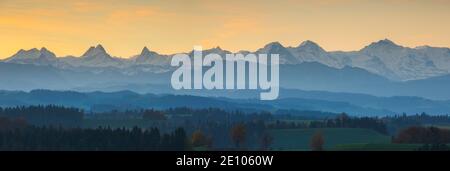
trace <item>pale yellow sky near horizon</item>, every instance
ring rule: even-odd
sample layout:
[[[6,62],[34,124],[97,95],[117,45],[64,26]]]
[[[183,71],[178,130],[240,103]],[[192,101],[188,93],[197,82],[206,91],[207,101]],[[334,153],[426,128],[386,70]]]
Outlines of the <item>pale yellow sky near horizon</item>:
[[[69,0],[65,1],[43,0],[0,0],[0,59],[11,56],[20,49],[27,49],[45,47],[61,56],[72,55],[79,56],[91,46],[102,44],[112,56],[128,57],[139,53],[145,45],[151,50],[166,54],[189,51],[195,45],[202,45],[205,49],[217,46],[231,51],[244,50],[255,50],[270,42],[278,41],[287,46],[296,46],[304,40],[312,40],[328,51],[341,50],[345,51],[358,50],[377,40],[388,38],[401,45],[412,47],[424,45],[443,47],[450,47],[450,0],[276,0],[131,0],[127,1],[119,0]]]

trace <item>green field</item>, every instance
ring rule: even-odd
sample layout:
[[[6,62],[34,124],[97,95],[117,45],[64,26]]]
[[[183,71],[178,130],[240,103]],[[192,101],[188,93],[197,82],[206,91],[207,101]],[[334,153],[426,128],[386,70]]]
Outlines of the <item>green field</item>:
[[[309,150],[310,140],[314,133],[319,131],[323,134],[325,141],[325,145],[324,143],[325,150],[332,150],[336,149],[337,145],[354,144],[390,144],[390,137],[379,133],[375,131],[367,129],[351,128],[324,128],[322,129],[274,129],[270,131],[274,139],[272,146],[274,150],[285,150],[289,151],[296,150]]]
[[[424,145],[420,144],[394,144],[389,143],[385,144],[348,144],[338,145],[334,148],[331,150],[342,151],[412,151],[416,150],[422,146]]]

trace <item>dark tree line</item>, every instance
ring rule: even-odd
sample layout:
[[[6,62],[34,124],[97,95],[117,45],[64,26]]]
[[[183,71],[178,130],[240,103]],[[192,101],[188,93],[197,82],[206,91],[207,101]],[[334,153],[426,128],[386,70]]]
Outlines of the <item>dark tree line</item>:
[[[450,130],[446,129],[441,129],[434,127],[426,127],[414,126],[403,130],[399,132],[392,142],[397,143],[419,144],[446,144],[450,143]]]
[[[102,121],[101,125],[108,126],[111,120],[124,120],[131,119],[134,121],[142,119],[143,122],[136,122],[141,128],[157,127],[162,133],[182,126],[188,135],[195,135],[192,142],[195,147],[207,147],[211,149],[217,149],[234,148],[235,146],[229,135],[232,128],[235,124],[240,123],[245,124],[246,131],[245,140],[239,144],[243,148],[259,148],[262,140],[263,135],[266,130],[266,126],[265,122],[272,120],[274,116],[270,113],[266,112],[245,112],[234,110],[225,110],[217,108],[212,108],[196,109],[185,107],[179,107],[181,108],[158,109],[127,110],[125,111],[114,111],[99,113],[87,113],[85,118],[91,120],[97,120]],[[270,137],[266,136],[265,139],[265,144],[269,144]]]
[[[374,117],[351,117],[344,113],[332,119],[319,120],[315,121],[307,122],[289,122],[281,121],[277,120],[274,124],[269,125],[269,128],[283,129],[304,128],[361,128],[370,129],[374,130],[383,134],[387,134],[387,127],[385,123],[381,119]]]
[[[68,127],[77,127],[81,126],[83,119],[84,113],[82,110],[75,108],[62,107],[62,106],[49,105],[47,106],[30,106],[26,107],[22,106],[20,107],[0,108],[0,117],[4,117],[16,119],[18,118],[26,120],[30,124],[42,126],[45,125],[61,126]]]
[[[450,116],[448,115],[429,115],[425,113],[421,113],[423,114],[408,115],[404,114],[400,115],[390,116],[382,118],[382,119],[387,120],[395,124],[404,125],[411,125],[430,124],[443,124],[450,123]]]
[[[438,125],[449,125],[450,123],[450,116],[448,115],[429,115],[425,113],[420,113],[422,114],[408,115],[404,114],[391,116],[388,116],[380,118],[382,120],[387,124],[387,129],[390,135],[395,135],[400,131],[406,128],[408,128],[413,126],[417,126]]]
[[[273,119],[273,115],[268,112],[245,112],[237,110],[225,110],[217,108],[196,109],[185,107],[179,108],[171,108],[163,111],[165,113],[172,116],[172,119],[177,119],[188,120],[192,122],[215,122],[226,123],[231,124],[239,122],[246,122],[250,121],[259,120],[267,121]],[[190,117],[186,117],[187,114]]]
[[[167,117],[165,113],[165,112],[157,110],[151,109],[146,109],[148,110],[144,110],[140,111],[142,115],[142,118],[145,120],[166,120],[167,118]]]
[[[159,121],[168,120],[173,121],[177,121],[204,122],[214,121],[223,122],[243,122],[251,120],[259,119],[264,120],[269,120],[273,119],[273,115],[268,112],[244,112],[237,110],[225,110],[218,108],[211,108],[197,109],[186,107],[177,107],[179,108],[159,109],[144,109],[136,110],[114,111],[98,113],[88,113],[88,117],[91,119],[137,119],[135,118],[141,119]]]
[[[40,150],[51,151],[56,150],[97,151],[109,150],[120,151],[132,151],[136,150],[143,151],[156,151],[160,150],[169,151],[177,151],[188,150],[190,146],[184,129],[179,128],[170,133],[161,134],[158,128],[144,129],[136,127],[129,129],[122,128],[120,129],[102,128],[92,129],[70,128],[70,129],[58,127],[36,126],[30,126],[23,123],[18,120],[12,120],[4,118],[0,118],[0,126],[2,126],[0,132],[0,151],[11,150]],[[16,123],[22,123],[20,126]]]

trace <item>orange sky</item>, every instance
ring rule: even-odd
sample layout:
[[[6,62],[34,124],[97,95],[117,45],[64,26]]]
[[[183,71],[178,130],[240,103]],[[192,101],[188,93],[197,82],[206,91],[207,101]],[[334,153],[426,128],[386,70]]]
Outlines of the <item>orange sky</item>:
[[[0,58],[9,57],[20,49],[39,48],[45,46],[59,56],[72,55],[79,56],[90,46],[101,43],[113,56],[128,57],[139,53],[144,45],[152,50],[162,53],[169,53],[189,51],[195,45],[201,45],[205,48],[220,46],[224,49],[234,50],[255,50],[272,41],[278,41],[287,46],[296,46],[304,40],[313,40],[328,50],[357,50],[373,41],[388,38],[402,45],[413,47],[425,44],[435,46],[450,47],[450,0],[276,0],[134,0],[76,0],[57,1],[53,0],[0,0]]]

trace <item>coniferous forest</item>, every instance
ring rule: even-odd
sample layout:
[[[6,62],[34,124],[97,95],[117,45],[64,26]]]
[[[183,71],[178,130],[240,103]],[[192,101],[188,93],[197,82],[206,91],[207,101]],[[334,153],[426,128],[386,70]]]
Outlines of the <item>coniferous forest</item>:
[[[324,113],[322,118],[320,112],[296,111],[283,112],[224,110],[216,108],[196,109],[186,107],[180,108],[127,110],[121,111],[116,110],[107,112],[97,113],[88,112],[75,108],[52,105],[44,106],[36,106],[0,108],[0,151],[14,150],[51,151],[170,151],[197,150],[281,150],[292,148],[300,148],[308,150],[317,150],[357,148],[353,145],[346,145],[350,142],[365,142],[379,146],[401,146],[407,147],[411,150],[447,150],[450,134],[446,128],[436,126],[450,123],[450,117],[445,115],[436,116],[428,115],[424,113],[415,115],[400,115],[385,117],[356,117],[345,114]],[[309,114],[304,113],[315,113],[314,118]]]

